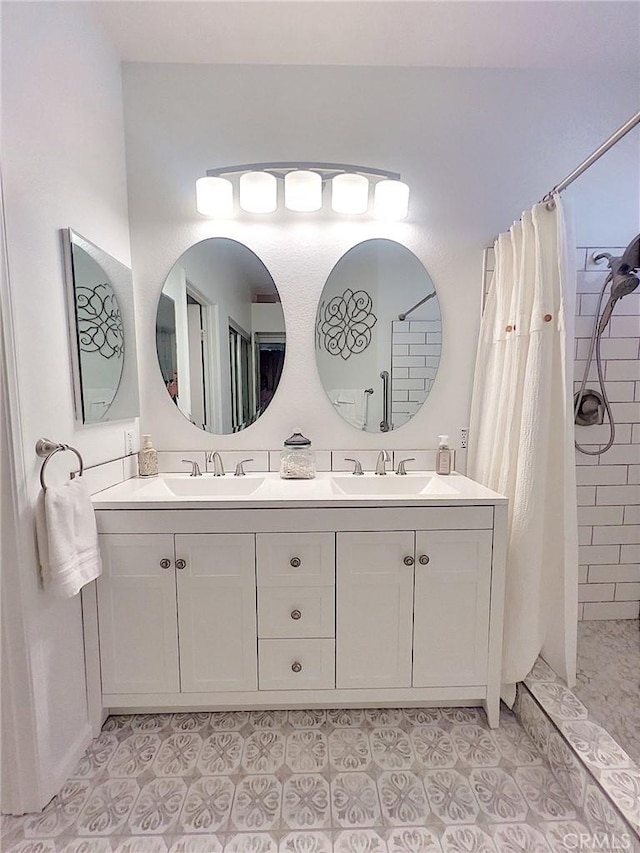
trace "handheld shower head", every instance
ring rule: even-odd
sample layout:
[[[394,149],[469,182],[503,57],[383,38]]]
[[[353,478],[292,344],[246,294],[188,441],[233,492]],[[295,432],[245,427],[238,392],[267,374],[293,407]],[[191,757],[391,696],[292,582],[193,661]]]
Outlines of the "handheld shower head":
[[[626,295],[634,291],[640,283],[638,276],[630,272],[623,273],[619,272],[614,272],[611,288],[611,294],[610,298],[616,301]]]
[[[640,233],[629,244],[621,257],[615,257],[605,252],[593,257],[596,263],[606,258],[610,271],[611,284],[610,297],[602,317],[604,321],[606,316],[606,322],[600,324],[601,330],[605,328],[616,301],[634,291],[640,283],[640,278],[634,274],[634,270],[640,270]]]
[[[618,300],[636,290],[640,283],[640,278],[636,273],[640,272],[640,233],[631,242],[619,258],[605,252],[594,255],[593,262],[598,263],[606,259],[609,270],[600,292],[597,304],[596,315],[583,377],[580,388],[575,398],[576,423],[584,425],[603,421],[593,420],[594,411],[596,415],[600,413],[600,404],[605,408],[609,420],[610,436],[607,443],[596,450],[590,450],[576,442],[576,446],[582,453],[592,456],[599,456],[613,446],[615,439],[615,425],[613,415],[606,392],[600,352],[601,337],[610,321],[613,310]],[[598,381],[601,392],[601,400],[593,411],[591,397],[596,395],[596,391],[586,391],[586,384],[594,351],[595,353]],[[605,291],[610,285],[610,293],[604,309],[600,311]]]
[[[640,234],[638,234],[630,243],[623,254],[620,265],[625,267],[624,272],[640,269]]]

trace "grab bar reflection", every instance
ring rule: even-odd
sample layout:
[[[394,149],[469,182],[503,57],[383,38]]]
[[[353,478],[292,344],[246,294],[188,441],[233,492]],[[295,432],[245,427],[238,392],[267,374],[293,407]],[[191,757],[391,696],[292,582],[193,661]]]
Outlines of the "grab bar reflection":
[[[391,412],[391,400],[389,376],[389,371],[383,370],[380,374],[380,378],[382,379],[383,397],[383,417],[380,423],[380,432],[386,432],[390,430]]]

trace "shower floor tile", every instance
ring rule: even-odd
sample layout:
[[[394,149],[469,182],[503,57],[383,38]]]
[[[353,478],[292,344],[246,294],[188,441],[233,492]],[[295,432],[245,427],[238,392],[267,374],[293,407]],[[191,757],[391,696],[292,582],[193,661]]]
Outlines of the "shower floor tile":
[[[640,766],[640,625],[637,620],[583,621],[578,624],[578,643],[577,684],[573,691],[588,709],[589,719],[601,725],[625,751],[635,764]]]
[[[404,709],[127,715],[110,717],[61,792],[41,814],[2,819],[3,853],[315,853],[554,853],[559,850],[575,850],[578,836],[590,839],[596,830],[569,802],[553,778],[550,767],[513,714],[503,708],[500,730],[491,731],[481,709]]]

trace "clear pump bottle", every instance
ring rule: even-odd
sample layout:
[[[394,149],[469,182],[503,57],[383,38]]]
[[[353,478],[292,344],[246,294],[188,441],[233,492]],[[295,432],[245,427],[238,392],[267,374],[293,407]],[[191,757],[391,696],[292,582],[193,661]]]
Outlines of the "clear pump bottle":
[[[449,439],[447,435],[440,435],[437,454],[436,469],[436,473],[440,475],[449,475],[452,470],[452,451],[449,447]]]

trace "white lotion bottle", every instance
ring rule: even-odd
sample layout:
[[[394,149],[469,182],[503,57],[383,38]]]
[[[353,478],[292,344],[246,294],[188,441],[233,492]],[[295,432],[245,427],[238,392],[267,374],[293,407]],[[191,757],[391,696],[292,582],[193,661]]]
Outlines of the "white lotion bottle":
[[[452,465],[452,452],[449,446],[449,439],[447,435],[439,435],[439,440],[436,463],[436,473],[440,475],[448,475],[451,473]]]

